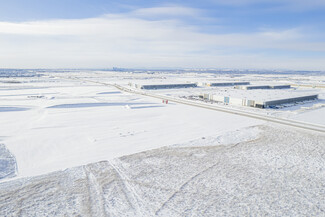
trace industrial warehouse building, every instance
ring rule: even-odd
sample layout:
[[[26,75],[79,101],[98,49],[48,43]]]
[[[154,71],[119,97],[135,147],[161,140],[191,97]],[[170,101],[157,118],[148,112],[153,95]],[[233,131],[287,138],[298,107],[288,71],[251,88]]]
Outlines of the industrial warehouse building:
[[[268,101],[260,102],[255,102],[255,107],[259,107],[262,108],[274,106],[284,104],[298,102],[311,100],[318,99],[318,95],[317,94],[315,95],[301,96],[290,98],[281,99]]]
[[[249,82],[222,82],[212,83],[198,82],[197,85],[200,86],[209,86],[213,87],[224,86],[228,86],[243,85],[248,85],[251,83]]]
[[[200,82],[195,83],[191,82],[187,82],[189,83],[182,83],[162,84],[137,84],[129,83],[129,87],[130,86],[134,88],[151,90],[156,89],[164,89],[183,88],[191,88],[200,86],[213,87],[220,87],[245,85],[249,85],[251,83],[249,82],[218,82],[214,83]]]
[[[288,89],[292,87],[289,85],[250,85],[248,86],[237,86],[234,88],[239,89],[247,90],[260,89]]]
[[[158,89],[165,89],[182,88],[186,88],[197,87],[197,84],[195,83],[187,83],[179,84],[181,83],[175,84],[155,84],[145,85],[135,84],[129,83],[129,86],[140,89],[145,89],[149,90]]]
[[[285,104],[306,101],[310,100],[314,100],[318,98],[317,94],[300,93],[277,91],[279,92],[270,91],[264,92],[268,90],[261,90],[263,91],[252,93],[254,94],[248,94],[248,92],[244,93],[240,93],[230,94],[226,96],[219,94],[210,94],[208,93],[199,95],[202,98],[210,101],[221,102],[227,104],[245,106],[261,108],[273,107]]]

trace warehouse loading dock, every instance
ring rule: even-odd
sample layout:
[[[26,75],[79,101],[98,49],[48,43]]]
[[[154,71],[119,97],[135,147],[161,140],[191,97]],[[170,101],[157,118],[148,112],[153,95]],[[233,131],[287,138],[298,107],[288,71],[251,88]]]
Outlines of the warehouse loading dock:
[[[249,99],[245,98],[239,98],[227,96],[208,94],[201,94],[200,97],[206,100],[218,102],[221,102],[225,104],[237,105],[244,106],[260,108],[265,108],[286,104],[291,103],[295,103],[304,101],[308,101],[318,99],[318,95],[317,94],[309,95],[286,97],[270,98],[270,100]]]
[[[306,101],[318,99],[318,95],[311,95],[307,96],[303,96],[291,98],[280,99],[276,100],[266,101],[262,103],[264,104],[256,102],[256,104],[263,105],[263,107],[267,107],[279,105],[283,104],[299,102],[304,101]]]

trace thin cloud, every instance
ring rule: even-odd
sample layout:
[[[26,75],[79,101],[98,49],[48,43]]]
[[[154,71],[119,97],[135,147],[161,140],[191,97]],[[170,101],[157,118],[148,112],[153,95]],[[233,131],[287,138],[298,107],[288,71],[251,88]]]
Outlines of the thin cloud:
[[[184,16],[199,12],[194,9],[176,7],[164,8],[140,9],[122,14],[109,14],[101,17],[85,19],[65,20],[55,20],[28,22],[0,22],[0,67],[49,67],[53,68],[60,67],[107,67],[116,65],[126,67],[217,67],[221,65],[225,67],[251,65],[274,67],[270,60],[281,62],[288,58],[280,58],[267,55],[254,55],[244,50],[257,50],[265,52],[277,50],[283,52],[293,51],[310,52],[325,52],[325,45],[324,41],[309,41],[303,28],[295,28],[280,30],[266,29],[252,33],[210,34],[201,32],[197,26],[190,23],[185,19],[176,16],[177,11]],[[305,58],[308,62],[313,62],[313,67],[321,67],[325,69],[323,61],[316,64],[317,59],[312,61]],[[160,18],[156,20],[147,19],[151,13],[158,13]],[[290,63],[302,61],[294,61],[295,57],[290,57]],[[311,64],[305,61],[305,66],[310,68]],[[262,61],[257,64],[256,60]],[[170,19],[171,14],[174,18]]]
[[[291,4],[296,4],[316,6],[324,6],[325,4],[324,0],[311,0],[307,1],[303,0],[210,0],[210,2],[218,3],[222,4],[239,5],[249,5],[253,4],[270,3],[274,3]]]
[[[170,16],[174,17],[185,16],[200,16],[202,15],[201,10],[187,7],[175,6],[167,6],[163,7],[145,8],[138,9],[132,12],[131,14],[135,16],[146,17],[150,17],[155,16],[153,17],[159,16],[170,17]]]
[[[325,7],[325,1],[323,0],[308,0],[310,1],[302,0],[210,0],[210,2],[217,4],[232,6],[237,7],[246,6],[257,5],[261,5],[265,4],[272,5],[275,7],[279,10],[280,8],[288,10],[288,9],[295,10],[300,10],[298,11],[305,10],[317,9],[320,7]]]

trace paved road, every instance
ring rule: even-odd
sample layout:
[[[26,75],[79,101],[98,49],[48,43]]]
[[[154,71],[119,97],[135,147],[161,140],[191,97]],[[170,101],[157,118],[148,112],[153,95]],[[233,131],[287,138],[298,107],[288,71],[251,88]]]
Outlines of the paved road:
[[[252,112],[243,111],[231,108],[225,108],[221,106],[215,105],[209,105],[198,102],[167,96],[149,93],[143,91],[139,91],[131,89],[126,88],[115,84],[116,85],[112,85],[122,91],[126,91],[126,92],[139,94],[156,98],[161,99],[166,99],[170,101],[170,102],[174,102],[203,108],[234,114],[253,118],[268,121],[285,125],[304,129],[316,131],[325,133],[325,126],[314,124],[298,121],[280,118],[275,117],[271,117],[259,114],[251,113]]]
[[[87,82],[95,83],[103,85],[110,86],[114,87],[122,91],[151,97],[159,99],[164,99],[172,102],[203,108],[218,111],[234,114],[257,119],[267,121],[297,128],[325,133],[325,125],[320,125],[304,122],[294,120],[268,116],[240,110],[232,108],[226,108],[222,106],[214,105],[203,104],[203,103],[168,96],[150,93],[146,91],[127,88],[117,84],[112,84],[101,82],[83,79],[75,78],[70,78],[68,79],[81,80]]]

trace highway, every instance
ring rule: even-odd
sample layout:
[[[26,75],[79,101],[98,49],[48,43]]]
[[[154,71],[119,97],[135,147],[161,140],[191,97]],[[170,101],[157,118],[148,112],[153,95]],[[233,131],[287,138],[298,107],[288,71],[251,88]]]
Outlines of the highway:
[[[290,119],[286,119],[277,117],[273,117],[241,110],[232,108],[227,108],[223,106],[217,105],[210,105],[202,102],[198,102],[184,99],[178,98],[162,95],[146,92],[142,90],[138,90],[124,87],[120,85],[116,84],[112,84],[101,82],[70,77],[69,79],[78,80],[86,82],[95,83],[103,85],[115,87],[121,91],[150,97],[165,100],[176,103],[192,106],[228,113],[262,120],[297,128],[325,133],[325,126],[321,125],[304,122],[294,120]]]

